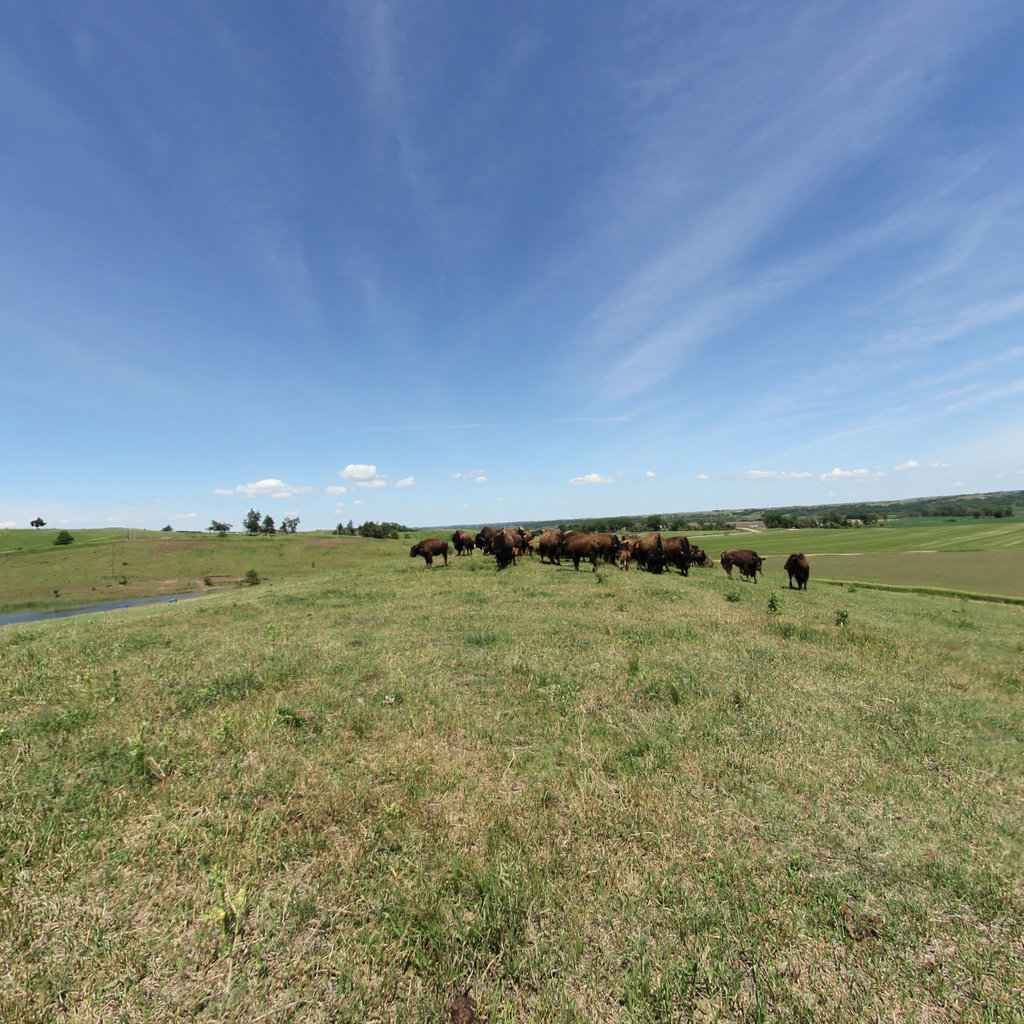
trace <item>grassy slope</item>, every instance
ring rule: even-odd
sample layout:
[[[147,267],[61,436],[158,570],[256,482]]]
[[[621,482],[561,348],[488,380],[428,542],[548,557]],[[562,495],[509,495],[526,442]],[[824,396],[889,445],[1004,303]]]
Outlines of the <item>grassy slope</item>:
[[[400,545],[373,542],[344,550],[339,572],[221,595],[212,600],[0,629],[0,1017],[9,1020],[252,1020],[439,1020],[468,986],[490,1022],[701,1019],[1011,1021],[1023,995],[1024,608],[830,587],[779,593],[780,611],[767,611],[768,587],[730,583],[718,569],[684,578],[605,570],[597,576],[528,563],[500,574],[479,555],[429,572]]]
[[[60,608],[130,597],[179,593],[203,588],[206,577],[216,585],[235,581],[254,568],[262,578],[277,581],[320,575],[352,562],[354,548],[370,551],[366,541],[313,533],[267,538],[230,534],[222,538],[206,534],[140,532],[129,542],[121,530],[76,531],[73,545],[53,547],[54,530],[0,532],[0,612]],[[964,520],[956,524],[931,524],[861,529],[690,534],[715,559],[723,548],[751,546],[767,557],[766,572],[772,585],[785,585],[782,565],[788,552],[801,549],[811,557],[813,578],[923,586],[1024,598],[1024,522]],[[387,550],[401,553],[407,542],[394,541]]]
[[[0,532],[0,612],[39,609],[57,609],[130,597],[180,593],[204,588],[207,577],[215,587],[236,581],[254,568],[262,579],[300,578],[320,574],[343,565],[342,552],[363,541],[314,533],[268,538],[231,534],[222,537],[206,534],[138,532],[133,540],[126,539],[124,530],[75,531],[72,545],[54,547],[55,530]]]

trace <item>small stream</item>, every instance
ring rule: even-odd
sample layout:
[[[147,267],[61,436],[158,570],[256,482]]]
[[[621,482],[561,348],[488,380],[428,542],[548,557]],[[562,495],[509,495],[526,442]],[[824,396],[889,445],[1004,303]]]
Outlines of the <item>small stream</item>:
[[[205,596],[224,591],[220,588],[213,590],[206,590],[151,597],[132,598],[98,603],[56,611],[30,611],[5,614],[0,614],[0,626],[81,615],[160,603],[173,603],[183,600]]]

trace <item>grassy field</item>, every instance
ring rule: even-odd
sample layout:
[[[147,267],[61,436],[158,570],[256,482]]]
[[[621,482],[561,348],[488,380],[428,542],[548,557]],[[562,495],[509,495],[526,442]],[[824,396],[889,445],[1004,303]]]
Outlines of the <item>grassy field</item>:
[[[660,576],[606,569],[595,575],[528,562],[500,574],[479,555],[429,571],[398,541],[323,546],[323,557],[298,559],[296,539],[205,538],[226,574],[257,568],[270,582],[189,602],[0,628],[0,1019],[7,1021],[442,1021],[469,989],[478,1021],[1015,1021],[1024,1000],[1024,607],[820,584],[798,595],[772,575],[757,585],[730,582],[719,569]],[[255,563],[257,550],[269,565],[295,558],[295,576]]]
[[[358,539],[335,537],[328,533],[308,533],[268,538],[229,534],[222,537],[209,534],[147,532],[137,531],[129,541],[124,530],[73,531],[74,543],[58,547],[53,544],[56,530],[0,532],[0,612],[58,609],[125,598],[188,592],[211,587],[236,586],[251,568],[264,580],[297,579],[324,573],[349,562],[342,552],[364,543]]]
[[[337,537],[327,533],[307,533],[273,538],[183,533],[137,532],[130,541],[123,530],[75,531],[75,541],[69,546],[54,547],[55,530],[13,530],[0,532],[0,613],[68,608],[90,603],[237,585],[250,569],[271,582],[313,577],[361,562],[364,553],[377,552],[362,539]],[[715,559],[724,547],[752,547],[766,557],[766,579],[773,585],[785,585],[782,565],[790,551],[802,550],[811,558],[813,579],[878,583],[1024,598],[1024,520],[978,521],[964,519],[955,524],[906,520],[901,525],[862,529],[709,533],[689,535]],[[384,549],[400,552],[407,539]]]

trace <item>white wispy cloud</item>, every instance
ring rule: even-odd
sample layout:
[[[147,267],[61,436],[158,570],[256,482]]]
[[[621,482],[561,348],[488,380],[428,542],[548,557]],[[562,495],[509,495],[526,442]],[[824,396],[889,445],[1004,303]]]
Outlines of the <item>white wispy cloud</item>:
[[[919,468],[920,464],[915,460],[911,459],[898,466],[894,467],[894,471],[902,471]]]
[[[853,470],[844,470],[838,467],[836,467],[830,471],[820,475],[821,481],[829,481],[841,479],[874,479],[881,478],[888,475],[881,471],[873,471],[866,468],[861,468]]]
[[[617,477],[610,477],[602,476],[597,473],[592,473],[585,476],[572,478],[567,482],[574,486],[594,486],[611,485],[616,482]]]
[[[395,487],[400,488],[410,487],[415,485],[415,478],[411,474],[410,476],[402,479],[395,482]]]
[[[813,473],[806,471],[787,471],[765,470],[750,470],[743,473],[742,476],[749,479],[802,479],[813,477]]]
[[[634,112],[643,129],[638,136],[659,139],[659,154],[639,151],[631,186],[617,191],[624,198],[610,216],[620,226],[644,215],[633,198],[666,192],[661,179],[705,186],[688,217],[678,216],[692,200],[683,188],[665,197],[677,207],[664,221],[686,225],[677,236],[651,248],[654,256],[622,281],[594,311],[577,339],[577,349],[625,354],[608,360],[602,392],[606,398],[640,393],[663,380],[669,360],[680,365],[712,336],[728,329],[780,298],[798,293],[857,254],[900,232],[899,204],[890,203],[875,221],[865,220],[801,253],[764,262],[758,253],[764,239],[851,166],[862,165],[878,147],[888,141],[940,90],[949,71],[951,54],[968,45],[976,25],[965,12],[946,7],[941,18],[933,18],[928,4],[916,3],[862,17],[852,16],[840,34],[830,25],[825,46],[811,45],[810,34],[821,16],[812,13],[751,26],[750,38],[764,27],[777,34],[778,49],[792,57],[786,77],[774,76],[776,65],[753,48],[748,62],[737,61],[744,37],[729,36],[733,75],[711,102],[700,132],[667,100],[677,79],[693,72],[684,66],[653,68],[648,77],[665,79],[660,102]],[[709,167],[719,172],[720,182],[703,181]],[[923,200],[917,212],[935,219]],[[668,125],[666,108],[681,120]]]

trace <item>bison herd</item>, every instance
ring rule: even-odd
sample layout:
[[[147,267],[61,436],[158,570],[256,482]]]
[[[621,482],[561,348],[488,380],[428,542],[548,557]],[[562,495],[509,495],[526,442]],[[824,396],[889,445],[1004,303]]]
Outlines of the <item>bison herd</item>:
[[[519,558],[539,554],[541,562],[560,566],[563,560],[570,561],[577,572],[581,562],[589,562],[594,573],[600,563],[615,564],[625,571],[633,564],[645,571],[656,573],[675,568],[685,577],[692,566],[711,567],[714,563],[701,548],[691,544],[685,536],[664,537],[658,532],[619,538],[616,534],[546,529],[538,536],[523,528],[485,526],[476,536],[462,529],[455,530],[450,539],[456,555],[471,555],[475,548],[495,558],[498,570],[516,564]],[[756,582],[757,572],[763,572],[764,558],[747,548],[721,551],[720,564],[732,580],[734,568],[740,571],[741,580]],[[421,540],[410,548],[410,557],[422,556],[430,568],[435,557],[442,557],[447,567],[449,542],[439,537]],[[809,576],[809,561],[803,553],[793,553],[785,560],[784,571],[789,575],[789,588],[806,589]]]

